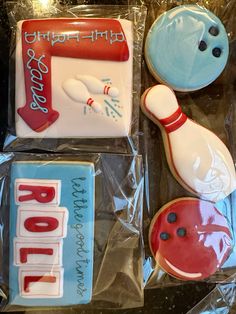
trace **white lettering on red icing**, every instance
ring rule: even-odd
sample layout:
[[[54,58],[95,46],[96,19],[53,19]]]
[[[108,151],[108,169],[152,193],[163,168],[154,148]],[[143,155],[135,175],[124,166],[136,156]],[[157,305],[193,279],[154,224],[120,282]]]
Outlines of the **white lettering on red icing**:
[[[80,31],[72,32],[74,33],[59,33],[51,32],[49,31],[45,33],[41,33],[40,31],[36,31],[32,33],[25,32],[24,34],[24,38],[27,44],[34,44],[35,42],[39,42],[44,40],[50,42],[52,47],[56,45],[58,43],[64,43],[71,40],[76,40],[78,43],[81,40],[90,39],[92,43],[100,39],[104,39],[110,43],[111,44],[112,44],[116,42],[125,42],[126,40],[125,36],[123,32],[114,32],[111,30],[100,31],[96,29],[95,30],[91,30],[89,33],[81,35]]]
[[[45,63],[41,60],[46,57],[43,55],[38,58],[36,58],[34,50],[30,48],[30,49],[27,50],[27,54],[30,58],[26,65],[28,70],[30,71],[31,82],[34,84],[30,89],[31,89],[33,101],[30,105],[31,109],[36,110],[40,110],[44,113],[48,113],[48,109],[42,106],[42,104],[45,104],[47,100],[45,96],[39,94],[38,92],[39,92],[43,93],[44,89],[44,84],[40,82],[44,81],[43,80],[43,74],[47,74],[48,72],[48,68]],[[32,68],[32,63],[34,60],[37,65],[37,68]]]

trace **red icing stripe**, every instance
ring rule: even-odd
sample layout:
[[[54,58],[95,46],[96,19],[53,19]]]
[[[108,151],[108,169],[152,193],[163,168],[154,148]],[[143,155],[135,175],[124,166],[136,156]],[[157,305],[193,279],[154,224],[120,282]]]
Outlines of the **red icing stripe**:
[[[184,124],[187,119],[187,117],[182,111],[180,106],[178,106],[178,108],[173,114],[166,118],[158,120],[164,127],[167,133],[168,133],[172,132],[176,130]]]
[[[178,108],[173,114],[166,118],[162,119],[159,120],[160,123],[164,126],[174,122],[179,118],[182,112],[182,111],[179,105]]]
[[[104,92],[103,93],[107,95],[108,95],[110,87],[106,85],[104,87]]]
[[[93,103],[95,101],[91,98],[90,97],[87,101],[87,103],[90,107]]]
[[[23,263],[27,263],[27,258],[29,254],[38,254],[49,255],[53,255],[53,249],[49,248],[21,248],[20,251],[20,262]]]
[[[169,125],[164,126],[167,133],[170,133],[176,130],[182,126],[186,121],[187,120],[187,116],[183,113],[182,114],[178,120],[173,123]]]
[[[36,282],[41,281],[39,282],[51,283],[55,283],[56,281],[56,277],[54,276],[45,276],[41,275],[43,276],[25,276],[24,281],[24,291],[26,292],[30,292],[29,287],[30,283]]]

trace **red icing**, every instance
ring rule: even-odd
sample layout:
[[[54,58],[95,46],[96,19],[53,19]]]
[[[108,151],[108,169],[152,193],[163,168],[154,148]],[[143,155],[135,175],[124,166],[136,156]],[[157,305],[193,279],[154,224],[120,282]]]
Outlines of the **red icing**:
[[[18,113],[29,127],[36,132],[40,132],[46,129],[58,119],[59,113],[53,109],[52,102],[51,67],[51,57],[56,56],[72,58],[118,61],[127,61],[129,58],[129,51],[124,32],[119,21],[112,19],[48,19],[44,20],[34,20],[24,21],[22,25],[22,50],[25,82],[26,100],[26,104],[22,107],[18,109]]]
[[[87,103],[90,107],[93,103],[95,101],[91,98],[90,97],[87,101]]]
[[[166,125],[170,124],[174,122],[179,118],[182,113],[182,111],[179,105],[178,108],[173,114],[172,113],[169,117],[161,119],[159,121],[162,125]]]
[[[104,92],[103,93],[107,95],[108,95],[110,88],[109,86],[105,85],[104,88]]]
[[[29,293],[30,292],[29,287],[30,283],[35,282],[41,281],[39,282],[55,283],[56,281],[56,277],[54,276],[25,276],[24,279],[24,291]]]
[[[19,188],[20,191],[27,191],[31,192],[30,194],[19,196],[19,201],[22,202],[33,200],[35,200],[39,202],[40,203],[48,203],[52,201],[54,199],[55,195],[55,191],[54,187],[38,186],[24,185],[20,185]]]
[[[28,254],[38,254],[49,255],[53,255],[53,249],[47,248],[21,248],[20,251],[20,259],[21,263],[27,263],[27,258]]]
[[[232,237],[225,217],[215,208],[213,203],[195,199],[186,198],[177,200],[174,202],[166,205],[154,219],[150,232],[150,244],[152,252],[158,263],[166,272],[182,280],[197,280],[206,278],[215,273],[218,268],[225,262],[232,248]],[[176,222],[170,223],[167,220],[168,214],[174,212],[177,216]],[[177,235],[177,228],[186,228],[186,234],[183,238]],[[161,232],[167,232],[170,237],[167,241],[160,239]],[[184,274],[180,274],[174,267],[186,273],[200,273],[197,277],[192,275],[188,276]],[[174,266],[168,265],[167,261]]]
[[[44,217],[38,216],[40,217],[31,217],[26,219],[24,223],[25,228],[29,231],[32,232],[50,232],[58,228],[59,223],[57,219],[53,217]]]
[[[178,129],[186,122],[187,118],[187,117],[183,112],[178,120],[177,120],[173,123],[169,125],[164,126],[167,133],[170,133]]]

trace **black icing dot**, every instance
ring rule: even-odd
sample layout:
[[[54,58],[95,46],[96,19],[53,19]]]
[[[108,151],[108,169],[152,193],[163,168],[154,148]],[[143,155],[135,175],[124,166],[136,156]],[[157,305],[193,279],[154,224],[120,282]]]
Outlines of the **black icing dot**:
[[[199,46],[199,50],[201,51],[205,51],[207,49],[207,45],[205,41],[200,41]]]
[[[169,213],[167,217],[167,221],[170,223],[172,223],[176,222],[177,218],[177,217],[176,213],[172,212],[170,213]]]
[[[221,52],[222,52],[220,48],[217,47],[213,49],[212,52],[213,56],[218,58],[219,56],[220,58]]]
[[[209,33],[213,36],[217,36],[219,34],[219,30],[218,27],[215,26],[211,26],[209,30]]]
[[[170,236],[167,232],[163,232],[160,234],[160,238],[165,241],[169,239],[170,237]]]
[[[177,234],[179,237],[183,237],[186,236],[186,232],[187,233],[185,228],[182,227],[177,229]]]

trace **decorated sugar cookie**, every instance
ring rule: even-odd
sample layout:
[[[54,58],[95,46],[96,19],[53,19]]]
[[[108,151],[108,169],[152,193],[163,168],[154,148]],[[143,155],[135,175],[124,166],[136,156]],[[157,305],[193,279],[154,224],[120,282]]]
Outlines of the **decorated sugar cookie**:
[[[132,83],[133,53],[132,22],[123,19],[87,18],[62,18],[58,19],[43,19],[19,21],[16,49],[16,66],[15,109],[16,135],[21,138],[77,138],[96,137],[100,138],[129,136],[130,131],[132,108]]]
[[[231,251],[233,244],[232,236],[226,219],[215,207],[213,203],[193,198],[179,198],[163,206],[154,217],[150,226],[149,237],[150,248],[155,259],[159,266],[170,275],[182,280],[199,280],[204,279],[215,273],[221,267],[228,257]]]
[[[74,162],[57,162],[43,163],[36,162],[13,162],[11,173],[10,208],[10,226],[9,241],[10,245],[9,274],[10,303],[14,305],[31,306],[62,306],[89,303],[92,297],[93,265],[94,221],[94,167],[92,163]]]
[[[200,89],[208,85],[216,79],[222,72],[227,62],[229,51],[228,37],[224,27],[220,20],[212,13],[203,7],[196,5],[180,5],[162,14],[153,24],[147,36],[145,47],[145,56],[147,64],[151,73],[158,81],[168,85],[178,91],[192,91]]]
[[[175,177],[182,186],[194,194],[198,195],[200,198],[215,202],[225,198],[236,189],[236,180],[234,163],[230,154],[226,146],[214,133],[203,127],[187,117],[182,111],[178,103],[174,92],[168,87],[164,85],[157,85],[149,89],[142,95],[141,106],[144,113],[155,123],[160,127],[164,143],[167,159],[170,169]]]

